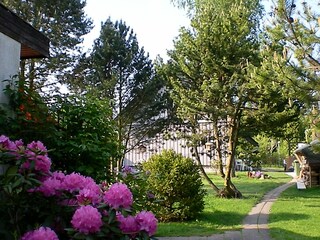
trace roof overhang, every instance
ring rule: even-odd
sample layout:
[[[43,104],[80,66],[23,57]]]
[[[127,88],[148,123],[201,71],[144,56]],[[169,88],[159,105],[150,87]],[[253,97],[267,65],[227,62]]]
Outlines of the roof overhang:
[[[35,58],[42,58],[49,57],[49,39],[44,35],[19,17],[3,5],[0,2],[0,32],[15,40],[21,44],[21,48],[20,59]]]

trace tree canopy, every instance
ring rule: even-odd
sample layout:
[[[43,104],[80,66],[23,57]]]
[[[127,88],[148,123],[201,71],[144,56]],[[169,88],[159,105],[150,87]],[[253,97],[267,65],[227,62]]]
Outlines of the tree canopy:
[[[131,28],[129,28],[123,20],[112,22],[110,18],[102,25],[99,38],[95,40],[92,51],[88,56],[84,56],[79,63],[75,77],[70,80],[70,85],[73,90],[82,92],[91,91],[99,98],[107,98],[112,100],[113,116],[117,123],[119,138],[119,145],[124,144],[124,148],[122,156],[130,150],[129,143],[133,138],[137,144],[146,137],[158,132],[165,120],[164,113],[164,109],[167,102],[167,97],[163,88],[164,87],[162,79],[156,73],[153,65],[148,55],[139,44],[136,36]]]

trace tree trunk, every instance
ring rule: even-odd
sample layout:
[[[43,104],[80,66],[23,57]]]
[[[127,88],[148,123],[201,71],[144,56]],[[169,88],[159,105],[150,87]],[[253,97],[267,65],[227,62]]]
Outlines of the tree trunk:
[[[224,182],[224,188],[220,190],[219,195],[220,197],[229,198],[242,198],[242,194],[241,193],[234,185],[231,180],[232,179],[231,174],[232,176],[233,162],[232,155],[229,155],[227,160],[226,169],[226,174]]]
[[[242,198],[242,194],[241,193],[234,185],[231,180],[232,178],[232,174],[233,170],[234,162],[235,149],[238,135],[239,124],[240,120],[239,122],[240,117],[238,115],[239,119],[237,119],[233,118],[233,119],[229,118],[227,122],[228,132],[229,139],[228,140],[227,154],[226,173],[224,183],[224,188],[222,189],[221,190],[219,195],[222,197],[229,198]]]
[[[202,175],[206,180],[214,191],[217,193],[219,193],[219,189],[208,176],[205,171],[201,163],[201,162],[198,150],[196,146],[194,147],[193,147],[195,155],[196,160],[198,164],[200,171]]]
[[[214,138],[216,143],[215,146],[216,144],[218,166],[218,170],[221,177],[223,178],[225,177],[225,173],[224,172],[222,160],[221,147],[221,142],[219,140],[219,130],[217,124],[217,122],[215,122],[213,126]]]

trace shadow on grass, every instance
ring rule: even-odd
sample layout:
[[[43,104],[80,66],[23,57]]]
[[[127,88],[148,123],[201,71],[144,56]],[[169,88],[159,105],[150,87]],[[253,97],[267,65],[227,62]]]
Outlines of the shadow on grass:
[[[280,213],[272,213],[272,222],[286,221],[291,220],[299,219],[300,220],[308,219],[310,218],[307,214],[295,213],[282,212]]]
[[[236,213],[232,212],[220,211],[216,211],[212,212],[203,212],[199,218],[198,219],[205,223],[208,223],[216,225],[222,225],[227,227],[233,226],[239,223],[239,220],[243,219],[245,215],[243,214]]]
[[[311,199],[315,199],[318,201],[319,198],[320,200],[320,187],[306,188],[308,189],[300,190],[295,187],[297,186],[293,186],[283,193],[282,196],[281,201],[286,201],[284,200],[292,201],[292,199],[299,199],[304,198]]]
[[[300,234],[296,233],[293,231],[286,230],[279,228],[274,228],[269,230],[270,232],[270,236],[275,240],[319,240],[320,238],[320,231],[319,234],[316,236],[308,236],[306,232],[306,234]]]
[[[220,233],[229,230],[240,230],[242,226],[238,223],[244,218],[244,215],[231,212],[227,212],[215,211],[213,212],[203,212],[196,220],[180,222],[176,222],[160,223],[159,226],[158,231],[156,236],[206,236],[211,235],[216,233]],[[236,225],[239,228],[235,228]]]

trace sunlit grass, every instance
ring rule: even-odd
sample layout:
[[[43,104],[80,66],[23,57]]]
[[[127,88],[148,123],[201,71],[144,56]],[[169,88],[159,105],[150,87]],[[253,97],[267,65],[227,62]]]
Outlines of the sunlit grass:
[[[319,227],[320,219],[320,188],[311,188],[304,190],[298,190],[295,185],[281,194],[277,201],[273,204],[269,218],[269,226],[272,237],[276,240],[301,240],[320,239],[320,231]]]
[[[157,236],[199,236],[210,235],[223,232],[229,230],[236,230],[241,229],[244,217],[249,213],[251,209],[262,197],[265,193],[280,185],[289,181],[290,177],[281,172],[275,172],[269,173],[272,179],[266,179],[262,180],[258,179],[252,179],[247,177],[245,172],[237,172],[237,177],[233,179],[233,182],[243,195],[243,199],[222,199],[215,196],[215,193],[205,181],[204,183],[207,190],[207,195],[205,199],[205,209],[196,220],[184,222],[180,222],[160,223],[156,237]],[[210,174],[209,176],[213,179],[214,183],[219,187],[223,187],[223,179],[217,175]]]

